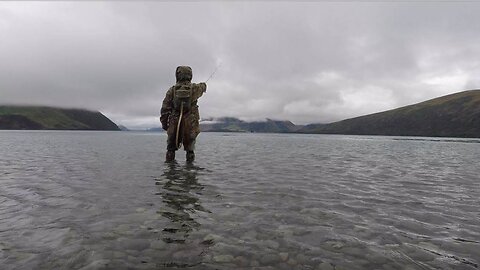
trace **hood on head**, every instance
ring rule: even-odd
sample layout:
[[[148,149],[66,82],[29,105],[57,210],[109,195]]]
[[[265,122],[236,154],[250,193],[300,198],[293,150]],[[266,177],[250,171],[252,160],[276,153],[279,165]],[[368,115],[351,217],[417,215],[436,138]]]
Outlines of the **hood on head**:
[[[186,82],[186,81],[190,82],[192,79],[193,75],[191,67],[187,66],[177,66],[175,74],[177,83],[180,82]]]

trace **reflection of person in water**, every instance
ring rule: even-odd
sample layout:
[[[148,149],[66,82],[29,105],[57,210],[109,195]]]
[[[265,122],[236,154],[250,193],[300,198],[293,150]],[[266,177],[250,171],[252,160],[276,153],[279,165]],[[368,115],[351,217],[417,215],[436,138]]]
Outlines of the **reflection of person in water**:
[[[198,192],[204,189],[202,185],[198,183],[197,175],[199,168],[193,165],[180,166],[175,162],[167,163],[163,175],[166,180],[160,193],[167,208],[160,210],[161,215],[169,219],[172,223],[162,230],[170,235],[163,239],[167,242],[171,242],[184,243],[190,231],[198,228],[201,225],[191,217],[191,214],[200,211],[209,212],[201,206],[199,201]]]

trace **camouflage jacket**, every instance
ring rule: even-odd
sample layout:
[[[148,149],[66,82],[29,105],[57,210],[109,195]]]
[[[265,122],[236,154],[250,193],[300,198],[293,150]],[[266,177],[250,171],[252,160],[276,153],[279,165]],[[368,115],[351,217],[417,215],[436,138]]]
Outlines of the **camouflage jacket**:
[[[200,117],[197,102],[198,100],[203,94],[206,90],[207,87],[205,83],[198,83],[198,84],[186,82],[181,82],[169,88],[163,101],[161,111],[160,121],[164,129],[168,129],[168,127],[178,120],[180,112],[174,109],[174,89],[176,85],[181,84],[191,84],[192,90],[191,108],[189,112],[184,112],[184,118],[189,118],[188,120],[192,122],[192,128],[199,129],[199,121]],[[183,121],[187,119],[183,119]]]

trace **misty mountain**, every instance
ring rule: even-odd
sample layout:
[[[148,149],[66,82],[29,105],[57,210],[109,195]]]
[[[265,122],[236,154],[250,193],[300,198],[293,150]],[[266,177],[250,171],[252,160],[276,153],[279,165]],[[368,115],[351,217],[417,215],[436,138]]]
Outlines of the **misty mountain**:
[[[228,117],[223,118],[211,119],[202,120],[200,124],[201,130],[205,132],[249,132],[272,133],[283,133],[294,132],[298,130],[302,126],[298,126],[289,121],[282,121],[267,119],[264,121],[247,122],[236,118]]]
[[[27,106],[0,106],[0,129],[40,130],[120,130],[118,126],[108,118],[98,111],[97,112],[80,109],[67,109],[51,107]]]
[[[126,127],[127,126],[122,125],[118,125],[118,128],[122,131],[129,131],[131,130]]]
[[[311,124],[302,128],[297,132],[306,133],[339,134],[364,135],[379,135],[412,136],[453,137],[480,137],[480,90],[470,90],[433,99],[420,103],[399,108],[383,112],[362,116],[328,124]]]

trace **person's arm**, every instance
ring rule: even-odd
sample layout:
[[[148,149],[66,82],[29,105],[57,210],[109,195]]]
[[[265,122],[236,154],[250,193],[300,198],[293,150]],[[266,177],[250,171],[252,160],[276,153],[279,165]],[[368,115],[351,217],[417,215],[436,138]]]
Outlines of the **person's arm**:
[[[207,87],[206,83],[205,83],[201,82],[203,83],[194,84],[193,91],[193,99],[196,100],[202,96],[206,91]]]
[[[173,88],[170,88],[167,92],[165,97],[163,101],[160,113],[160,121],[164,130],[168,130],[169,118],[173,109]]]

